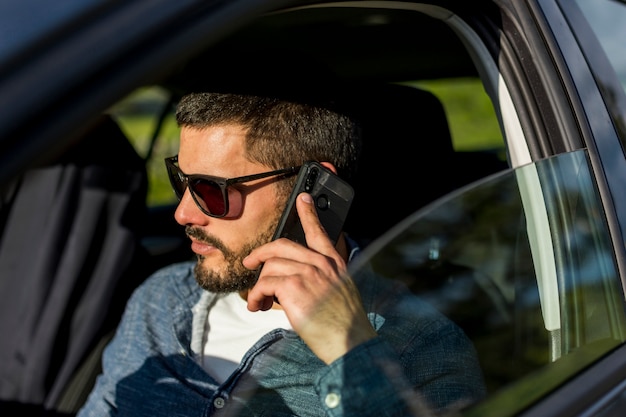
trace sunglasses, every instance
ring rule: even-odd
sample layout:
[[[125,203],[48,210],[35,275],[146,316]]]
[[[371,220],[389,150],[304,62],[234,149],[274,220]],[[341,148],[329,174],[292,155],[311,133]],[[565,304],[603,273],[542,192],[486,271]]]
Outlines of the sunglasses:
[[[219,218],[227,216],[235,217],[240,214],[243,203],[242,191],[232,185],[275,176],[280,176],[284,178],[295,175],[301,167],[293,167],[240,177],[232,178],[224,178],[206,175],[194,174],[188,175],[182,172],[178,166],[178,155],[164,159],[170,181],[177,198],[181,200],[188,187],[196,204],[203,213],[209,216]],[[235,213],[228,213],[232,207]]]

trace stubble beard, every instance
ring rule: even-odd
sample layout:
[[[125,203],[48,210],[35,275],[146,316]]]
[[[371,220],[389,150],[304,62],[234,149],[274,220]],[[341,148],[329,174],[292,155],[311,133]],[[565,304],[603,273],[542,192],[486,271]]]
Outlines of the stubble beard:
[[[257,274],[257,270],[250,270],[245,267],[242,262],[245,257],[255,248],[270,241],[278,224],[279,216],[277,215],[266,229],[259,234],[252,240],[244,244],[240,250],[234,251],[227,247],[221,240],[214,236],[207,235],[203,230],[189,226],[185,227],[187,235],[207,244],[211,245],[218,249],[223,255],[224,259],[224,266],[221,268],[216,268],[210,269],[204,266],[204,256],[198,254],[198,261],[194,268],[194,273],[197,283],[205,290],[215,293],[223,293],[240,292],[248,290],[252,288],[256,282]]]

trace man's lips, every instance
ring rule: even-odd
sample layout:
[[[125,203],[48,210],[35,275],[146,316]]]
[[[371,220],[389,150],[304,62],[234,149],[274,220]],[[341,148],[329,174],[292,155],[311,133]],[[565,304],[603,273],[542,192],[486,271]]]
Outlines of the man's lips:
[[[191,250],[195,253],[199,255],[205,255],[209,254],[209,253],[217,250],[215,246],[205,243],[199,241],[195,239],[191,238]]]

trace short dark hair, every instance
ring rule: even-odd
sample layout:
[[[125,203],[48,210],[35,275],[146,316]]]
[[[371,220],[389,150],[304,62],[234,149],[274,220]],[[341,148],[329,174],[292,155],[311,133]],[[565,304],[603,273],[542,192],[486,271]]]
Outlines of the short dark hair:
[[[325,107],[273,97],[239,94],[199,92],[187,94],[180,100],[176,114],[177,123],[182,127],[204,128],[210,126],[229,124],[237,124],[247,129],[246,146],[247,157],[251,160],[275,169],[299,165],[308,160],[327,161],[335,165],[340,176],[349,181],[355,176],[361,145],[360,127],[357,122],[347,115]]]

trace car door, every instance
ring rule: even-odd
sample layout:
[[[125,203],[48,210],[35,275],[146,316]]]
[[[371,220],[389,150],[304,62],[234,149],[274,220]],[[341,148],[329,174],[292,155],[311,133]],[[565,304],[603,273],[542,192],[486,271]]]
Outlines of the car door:
[[[355,276],[371,268],[381,277],[402,282],[421,300],[432,305],[462,328],[477,350],[488,393],[484,401],[464,409],[463,415],[515,415],[554,395],[556,390],[574,381],[587,368],[597,366],[609,353],[622,351],[626,333],[623,293],[606,222],[601,216],[601,200],[591,175],[589,157],[584,149],[549,158],[492,176],[455,192],[416,212],[366,249],[351,271]],[[555,415],[568,415],[560,408]]]
[[[622,196],[623,182],[624,68],[609,37],[597,12],[623,13],[623,6],[613,2],[544,2],[516,3],[503,10],[496,31],[491,32],[479,24],[447,17],[468,46],[500,116],[510,164],[514,169],[453,193],[408,218],[367,249],[363,261],[385,276],[402,281],[458,323],[472,339],[481,359],[489,394],[485,401],[465,409],[463,415],[619,415],[624,399],[624,366],[623,215]]]

